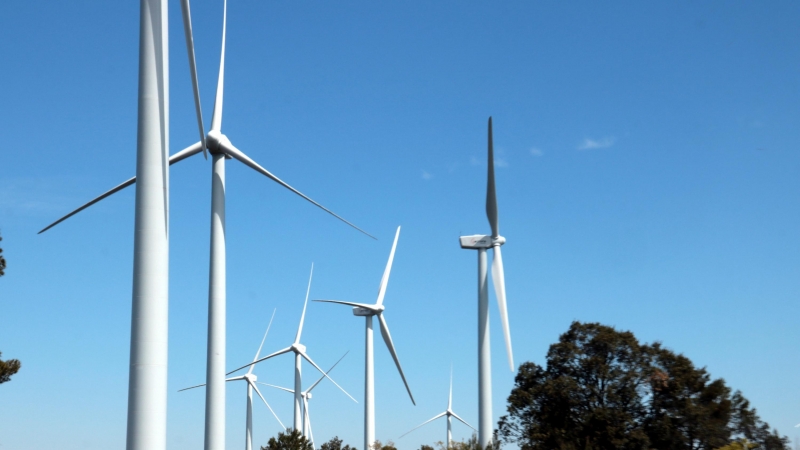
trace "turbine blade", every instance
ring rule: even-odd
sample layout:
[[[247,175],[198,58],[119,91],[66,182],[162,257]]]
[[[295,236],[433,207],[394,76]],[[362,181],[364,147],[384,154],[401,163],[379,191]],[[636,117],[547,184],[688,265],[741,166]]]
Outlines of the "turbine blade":
[[[499,245],[493,246],[494,255],[492,265],[492,277],[500,313],[500,318],[502,323],[506,346],[511,371],[514,372],[514,367],[510,332],[507,308],[503,266],[501,250]]]
[[[397,243],[399,238],[400,230],[401,226],[398,226],[393,244],[387,264],[380,284],[378,296],[376,304],[380,306],[383,302],[392,266],[396,248]]]
[[[311,364],[320,372],[323,373],[323,376],[329,379],[332,383],[349,397],[355,402],[358,403],[352,396],[337,383],[325,372],[312,360],[310,358],[305,352],[300,352],[301,356],[307,360]]]
[[[201,384],[185,388],[178,390],[178,392],[180,392],[196,388],[205,386],[206,384],[204,383],[202,384]]]
[[[247,379],[243,376],[236,376],[238,377],[234,377],[228,378],[225,380],[226,382],[233,381],[242,380]]]
[[[259,355],[269,331],[276,311],[276,309],[274,309],[274,310],[267,329],[256,354],[253,360],[254,363],[257,359],[258,359]],[[248,369],[248,374],[253,372],[254,366],[255,365],[251,365],[249,371]]]
[[[353,302],[334,300],[317,299],[313,302],[320,302],[340,304],[356,307],[358,307],[374,311],[378,311],[377,310],[374,305]]]
[[[298,329],[294,343],[299,343],[301,337],[304,321],[305,314],[306,312],[311,283],[313,275],[313,268],[314,266],[312,262],[311,269],[307,290],[307,293],[305,299],[303,310],[300,321]]]
[[[274,411],[265,399],[259,390],[256,385],[248,381],[248,382],[253,388],[276,419],[284,430],[286,430],[286,428],[282,422]]]
[[[487,186],[486,209],[487,216],[492,230],[492,237],[495,238],[499,236],[499,227],[497,205],[495,185],[494,163],[493,150],[492,119],[490,116],[488,124],[488,181]]]
[[[46,231],[74,215],[94,204],[119,191],[135,183],[137,177],[133,177],[88,202],[52,223],[37,233],[40,234]],[[199,142],[191,146],[184,149],[169,158],[169,164],[171,165],[197,153],[201,152],[201,143]]]
[[[228,141],[220,143],[221,148],[230,156],[240,161],[253,169],[269,178],[323,210],[355,229],[368,236],[376,240],[376,238],[317,202],[294,188],[282,180],[265,169],[235,147]]]
[[[450,387],[449,393],[448,408],[449,411],[452,407],[452,397],[453,377],[453,373],[452,364],[451,362]]]
[[[204,157],[207,159],[205,136],[200,99],[198,78],[197,74],[195,53],[193,37],[191,17],[189,0],[181,0],[181,4],[185,37],[189,62],[190,73],[192,78],[193,89],[198,127],[203,150]]]
[[[326,377],[323,375],[314,383],[307,389],[305,390],[304,394],[308,394]],[[326,374],[331,372],[338,364],[349,352],[350,351],[347,351],[326,373]]]
[[[382,314],[378,314],[380,325],[381,333],[386,344],[392,356],[403,381],[413,404],[416,405],[416,404],[403,372],[401,365],[392,341],[386,320]]]
[[[229,372],[225,374],[230,376],[230,374],[242,369],[279,355],[292,351],[292,347],[288,347],[261,358],[246,365],[244,365]]]
[[[221,129],[223,98],[225,55],[226,33],[227,11],[227,0],[224,0],[223,7],[223,17],[222,40],[220,63],[217,88],[216,92],[214,108],[212,116],[212,121],[211,130],[220,131]]]
[[[287,388],[262,382],[258,382],[257,380],[257,383],[281,390],[294,394],[294,390]]]
[[[443,412],[426,421],[419,425],[413,428],[399,437],[398,439],[427,424],[433,421],[446,415],[448,413],[444,412]]]
[[[477,432],[478,431],[455,413],[451,411],[451,415],[464,424],[472,429]]]

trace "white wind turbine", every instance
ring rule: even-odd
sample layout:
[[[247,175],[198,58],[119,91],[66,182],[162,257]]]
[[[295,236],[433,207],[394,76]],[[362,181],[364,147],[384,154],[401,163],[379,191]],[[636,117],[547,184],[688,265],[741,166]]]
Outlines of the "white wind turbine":
[[[451,418],[455,418],[470,428],[476,431],[473,427],[455,413],[452,409],[452,389],[453,385],[452,366],[451,368],[450,387],[448,405],[447,410],[424,422],[400,436],[400,438],[425,425],[439,418],[446,416],[447,422],[447,431],[446,448],[451,448],[452,438],[452,433],[451,431],[452,427]]]
[[[503,262],[500,247],[506,242],[505,238],[499,235],[499,226],[495,185],[493,150],[492,121],[490,116],[488,123],[488,176],[486,206],[487,215],[492,231],[492,235],[476,235],[459,237],[461,248],[478,250],[478,349],[479,381],[479,424],[478,439],[481,447],[486,448],[491,442],[493,430],[492,422],[491,391],[491,360],[489,326],[487,261],[486,250],[492,247],[494,254],[492,265],[492,276],[503,328],[510,367],[513,373],[514,368],[506,302]]]
[[[383,303],[395,252],[400,232],[400,227],[398,227],[388,261],[380,283],[378,296],[375,304],[366,304],[334,300],[313,300],[321,302],[335,303],[352,306],[354,316],[362,316],[366,318],[365,353],[365,415],[364,450],[370,449],[375,440],[374,389],[373,329],[373,316],[377,316],[379,320],[381,333],[384,341],[393,358],[413,404],[416,404],[407,382],[394,347],[386,320],[383,314],[385,309]]]
[[[208,149],[212,155],[211,234],[210,245],[208,345],[207,347],[207,380],[205,422],[205,450],[224,450],[225,429],[226,287],[225,203],[225,159],[236,159],[368,236],[372,236],[305,195],[265,169],[233,145],[221,131],[224,79],[226,21],[227,0],[223,4],[223,22],[220,64],[211,129],[204,135],[190,14],[189,0],[181,0],[185,34],[190,63],[196,111],[201,140],[171,156],[168,161],[170,165]],[[134,353],[141,351],[137,343],[156,329],[158,338],[166,349],[166,263],[158,258],[166,259],[166,239],[151,254],[138,248],[141,233],[148,233],[148,237],[160,229],[148,221],[148,230],[141,230],[137,219],[134,270],[134,307],[131,373],[132,386],[138,383],[133,370],[141,371],[143,365],[151,360],[146,357],[134,357]],[[143,272],[160,279],[155,285],[141,284],[153,291],[152,295],[163,297],[163,305],[159,304],[157,316],[154,310],[138,311],[136,299],[140,295],[137,274]],[[133,177],[90,201],[41,230],[41,233],[99,201],[135,183],[138,177]],[[166,190],[148,187],[147,201],[155,202],[159,196],[166,215]],[[160,182],[165,171],[151,166],[159,161],[147,161],[151,183]],[[168,138],[168,133],[149,130],[154,136],[139,134],[141,139]],[[153,314],[153,321],[138,326],[138,314]],[[163,364],[163,382],[166,387],[166,356],[159,356],[158,364]],[[146,206],[138,200],[140,186],[137,190],[137,217]],[[161,110],[150,108],[147,113],[160,118]],[[140,94],[140,105],[149,105],[149,100]],[[162,235],[166,224],[165,217],[160,224]],[[130,406],[129,415],[134,414],[132,408],[142,408]],[[150,92],[150,96],[157,97],[158,92]],[[131,390],[132,397],[140,391]],[[140,155],[137,167],[143,163]],[[150,350],[153,355],[159,355],[156,350]],[[163,408],[166,415],[166,399]],[[165,89],[163,81],[159,86]],[[149,409],[143,408],[142,414]],[[163,13],[166,19],[165,5]],[[159,274],[151,273],[158,270]]]
[[[323,371],[306,353],[306,346],[300,343],[313,273],[313,264],[312,264],[306,296],[302,313],[299,325],[294,342],[290,346],[266,356],[255,360],[252,362],[229,372],[228,375],[249,366],[251,368],[256,364],[282,354],[292,352],[295,354],[294,376],[294,410],[293,427],[295,430],[302,431],[302,385],[301,368],[303,358],[307,361],[326,377],[343,392],[356,402],[356,400]]]
[[[252,393],[254,389],[264,403],[285,431],[285,427],[274,411],[260,392],[255,384],[257,381],[257,376],[252,373],[254,366],[251,366],[249,371],[245,375],[226,379],[226,382],[244,380],[247,384],[247,399],[246,422],[246,435],[245,450],[252,450],[252,414],[253,410]],[[267,329],[256,354],[253,360],[255,361],[259,356],[265,340],[269,332],[275,314],[274,310]],[[179,390],[178,392],[184,391],[200,387],[207,385],[204,383]]]
[[[302,433],[304,437],[309,437],[312,447],[316,448],[314,442],[313,433],[310,422],[309,401],[312,397],[311,391],[326,377],[323,375],[307,389],[301,392],[301,396],[303,401],[303,418]],[[294,394],[295,390],[279,386],[261,382],[257,383],[268,386]],[[349,352],[347,352],[324,374],[329,374]]]

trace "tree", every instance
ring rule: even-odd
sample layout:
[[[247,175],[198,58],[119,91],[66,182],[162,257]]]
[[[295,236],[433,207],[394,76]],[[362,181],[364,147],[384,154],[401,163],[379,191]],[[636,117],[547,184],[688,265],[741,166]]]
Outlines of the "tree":
[[[2,248],[0,248],[0,277],[4,275],[4,273],[6,266],[6,260],[2,254]],[[2,237],[0,235],[0,241],[2,241]]]
[[[285,432],[279,432],[276,439],[276,437],[270,438],[267,446],[262,446],[260,450],[314,450],[314,449],[310,442],[298,430],[292,429]]]
[[[387,441],[387,443],[383,444],[380,440],[376,440],[371,446],[371,450],[397,450],[396,446],[392,440]]]
[[[327,442],[321,445],[321,450],[357,450],[357,449],[348,445],[342,446],[342,440],[336,436],[332,438]]]
[[[434,447],[428,445],[422,444],[419,450],[434,450]]]
[[[497,438],[500,442],[515,443],[523,450],[557,449],[562,450],[614,449],[713,450],[747,440],[759,450],[787,450],[788,441],[759,419],[755,411],[738,391],[733,394],[722,379],[713,380],[704,368],[697,369],[688,358],[665,348],[659,343],[649,345],[639,343],[633,334],[595,323],[573,322],[570,327],[548,351],[546,369],[528,361],[520,366],[508,403],[507,414],[500,419]]]
[[[21,367],[21,364],[19,360],[15,359],[4,361],[0,359],[0,384],[10,381],[10,377],[18,372]],[[2,356],[2,352],[0,352],[0,357]]]

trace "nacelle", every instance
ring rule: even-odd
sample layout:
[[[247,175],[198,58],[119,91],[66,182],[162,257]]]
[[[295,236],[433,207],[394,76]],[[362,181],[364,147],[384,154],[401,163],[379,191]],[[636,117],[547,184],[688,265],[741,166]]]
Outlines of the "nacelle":
[[[487,249],[492,247],[493,241],[491,236],[487,235],[474,235],[470,236],[460,236],[460,244],[461,248],[468,249],[479,249],[483,248]]]
[[[371,316],[376,314],[375,311],[366,308],[358,307],[353,307],[353,314],[356,316]]]

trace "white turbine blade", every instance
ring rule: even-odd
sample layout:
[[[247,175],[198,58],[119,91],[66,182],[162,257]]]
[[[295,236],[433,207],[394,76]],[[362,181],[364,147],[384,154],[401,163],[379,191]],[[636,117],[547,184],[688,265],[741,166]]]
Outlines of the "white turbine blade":
[[[181,4],[185,37],[189,62],[190,72],[192,79],[194,98],[198,125],[204,156],[207,159],[205,136],[200,99],[198,78],[197,74],[195,53],[193,37],[191,17],[189,0],[181,0]]]
[[[115,193],[135,183],[137,177],[133,177],[88,202],[52,223],[37,233],[40,234],[46,231],[81,211]],[[199,142],[191,146],[184,149],[172,156],[169,160],[170,165],[182,160],[201,151],[201,143]]]
[[[455,413],[451,411],[451,415],[464,424],[472,429],[477,432],[478,431]]]
[[[248,379],[248,384],[250,384],[255,391],[262,400],[279,423],[284,430],[286,430],[286,428],[282,422],[278,417],[274,411],[265,399],[255,384],[251,383]]]
[[[451,362],[451,368],[450,385],[449,396],[448,405],[448,409],[449,411],[452,407],[452,393],[453,379],[453,375],[452,364]]]
[[[387,264],[379,287],[379,291],[377,300],[376,304],[380,306],[383,302],[392,266],[395,253],[396,247],[399,237],[401,227],[398,226],[393,244]]]
[[[502,323],[505,340],[511,371],[514,372],[514,367],[507,307],[506,299],[506,295],[502,257],[500,245],[493,246],[494,255],[492,265],[492,277],[500,313],[500,318]]]
[[[353,224],[299,191],[265,169],[235,147],[228,141],[220,142],[220,146],[227,154],[269,178],[303,198],[318,207],[355,229],[368,236],[376,240],[376,238]]]
[[[212,121],[211,130],[220,131],[221,127],[223,100],[224,77],[225,55],[226,32],[227,10],[227,0],[225,0],[223,4],[223,17],[222,40],[220,63],[217,88],[216,92],[214,108],[212,116]]]
[[[487,186],[486,209],[487,216],[492,230],[492,237],[494,238],[499,236],[499,226],[495,182],[493,148],[492,123],[492,119],[490,116],[488,124],[488,177]]]
[[[305,352],[300,352],[301,356],[307,360],[311,364],[320,372],[324,374],[322,375],[327,378],[338,388],[355,402],[358,403],[352,396],[337,383],[325,372],[312,360],[310,358]]]
[[[314,383],[307,389],[305,390],[304,394],[308,394],[326,377],[323,375]],[[331,372],[338,364],[349,352],[350,351],[347,351],[326,373],[326,374]]]
[[[299,343],[301,337],[304,321],[310,290],[311,283],[313,275],[313,268],[314,266],[312,262],[311,270],[308,283],[307,292],[305,299],[303,310],[300,321],[298,329],[294,343]]]
[[[354,307],[358,307],[374,311],[378,311],[377,310],[374,305],[352,302],[335,300],[315,299],[314,302],[320,302],[340,304],[346,305]]]
[[[419,425],[413,428],[399,437],[398,439],[427,424],[433,421],[446,415],[448,413],[444,412],[443,412],[426,421]]]
[[[258,359],[259,355],[269,331],[276,311],[274,308],[272,316],[268,325],[268,327],[263,338],[256,354],[253,360],[254,363],[257,359]],[[249,371],[248,369],[248,374],[252,373],[253,370],[255,366],[251,365]]]
[[[313,432],[310,421],[309,404],[307,398],[303,396],[305,418],[307,427],[309,432],[312,448],[316,448],[314,443]]]
[[[205,386],[206,384],[204,383],[202,384],[201,384],[185,388],[179,390],[178,392],[180,392],[196,388]]]
[[[260,384],[274,388],[288,392],[293,394],[294,392],[294,390],[287,388],[262,382],[259,382],[257,381],[258,384]]]
[[[292,347],[288,347],[261,358],[246,365],[244,365],[225,374],[228,375],[242,369],[279,355],[292,351]]]
[[[235,377],[228,378],[224,381],[228,382],[233,381],[242,380],[246,379],[245,376],[239,376]]]
[[[390,335],[389,329],[383,314],[378,314],[380,325],[381,333],[386,344],[392,356],[403,381],[413,404],[416,404],[408,384],[405,377]]]

